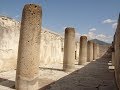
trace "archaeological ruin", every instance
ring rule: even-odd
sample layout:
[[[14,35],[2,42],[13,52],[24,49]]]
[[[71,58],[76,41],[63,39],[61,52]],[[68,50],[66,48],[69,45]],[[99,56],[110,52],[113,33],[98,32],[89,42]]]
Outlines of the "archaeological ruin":
[[[42,26],[42,7],[38,5],[34,4],[26,4],[23,9],[21,22],[16,21],[8,17],[0,16],[0,24],[4,30],[0,30],[0,90],[56,90],[120,90],[120,71],[119,67],[120,61],[119,62],[120,56],[120,41],[119,37],[120,33],[120,16],[119,16],[117,28],[113,39],[113,43],[108,45],[102,45],[94,41],[88,39],[88,37],[84,35],[79,36],[79,41],[76,37],[76,29],[73,27],[67,27],[64,31],[64,35],[59,34],[43,27]],[[10,30],[6,29],[10,27]]]

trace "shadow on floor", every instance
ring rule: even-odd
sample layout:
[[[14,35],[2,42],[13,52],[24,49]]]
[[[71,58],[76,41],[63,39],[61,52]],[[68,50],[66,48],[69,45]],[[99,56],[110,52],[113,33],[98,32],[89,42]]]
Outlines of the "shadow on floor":
[[[54,70],[59,71],[63,71],[63,69],[62,69],[50,68],[43,67],[39,67],[40,69],[47,70]]]
[[[10,80],[2,78],[0,78],[0,85],[14,89],[15,89],[15,81]]]
[[[114,70],[109,70],[109,68],[107,67],[109,67],[108,63],[111,59],[111,52],[109,48],[108,50],[103,57],[100,58],[95,61],[93,61],[80,69],[77,70],[66,76],[59,79],[60,80],[55,81],[52,83],[50,83],[50,84],[40,88],[39,90],[118,90],[118,88],[117,88],[114,76]],[[0,85],[14,89],[15,89],[15,82],[7,79],[1,78],[0,79]],[[62,72],[64,71],[60,69],[51,68],[47,68],[39,67],[42,69],[56,70]]]
[[[77,70],[66,76],[52,83],[50,83],[50,84],[39,89],[40,90],[118,90],[114,76],[114,70],[110,70],[108,67],[110,66],[108,64],[111,59],[111,52],[109,48],[108,50],[103,57],[100,58],[95,61],[93,61],[82,68]]]

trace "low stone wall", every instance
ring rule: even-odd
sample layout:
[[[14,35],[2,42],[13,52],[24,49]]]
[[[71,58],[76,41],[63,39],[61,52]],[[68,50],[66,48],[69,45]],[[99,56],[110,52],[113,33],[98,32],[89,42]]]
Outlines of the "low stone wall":
[[[12,70],[10,69],[15,69],[16,65],[16,61],[18,48],[18,44],[19,40],[18,41],[19,37],[19,28],[20,26],[18,22],[14,20],[10,19],[6,17],[2,17],[4,16],[0,17],[0,26],[1,24],[0,29],[0,72],[3,71]]]
[[[58,63],[62,63],[63,61],[63,52],[64,52],[63,48],[64,44],[64,41],[62,36],[54,32],[52,32],[44,30],[43,32],[42,30],[41,37],[41,41],[40,54],[41,52],[40,57],[40,66],[44,66],[49,64]]]
[[[50,31],[44,30],[42,30],[41,35],[40,54],[41,52],[40,57],[40,66],[44,66],[46,65],[58,63],[62,63],[63,61],[63,48],[64,44],[63,41],[64,41],[62,36],[56,33]],[[16,67],[17,57],[18,48],[19,38],[19,34],[15,35],[16,33],[14,32],[8,33],[7,34],[5,30],[2,34],[3,34],[3,37],[1,37],[0,44],[0,72],[3,71],[7,71],[13,69],[17,68]]]
[[[20,27],[20,23],[16,21],[13,19],[7,17],[1,16],[0,17],[0,72],[4,71],[8,71],[9,70],[14,69],[16,68],[17,58],[18,48],[19,38],[20,30],[19,32]],[[64,48],[63,50],[64,44],[64,40],[63,36],[59,35],[59,34],[48,30],[44,28],[42,28],[41,36],[40,53],[41,53],[40,56],[40,66],[43,66],[56,63],[62,63],[63,61],[63,54]]]

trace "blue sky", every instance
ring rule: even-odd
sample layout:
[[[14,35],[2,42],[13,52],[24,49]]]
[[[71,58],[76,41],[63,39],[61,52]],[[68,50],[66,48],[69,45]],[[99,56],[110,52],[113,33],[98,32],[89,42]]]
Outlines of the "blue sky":
[[[42,26],[56,32],[63,33],[65,27],[74,27],[76,30],[76,34],[79,35],[86,35],[91,38],[97,38],[111,43],[112,37],[115,31],[115,27],[117,23],[118,16],[120,11],[120,0],[1,0],[0,3],[0,15],[3,15],[8,16],[14,18],[18,20],[21,20],[21,16],[23,7],[26,3],[33,3],[40,4],[42,7],[43,11]]]

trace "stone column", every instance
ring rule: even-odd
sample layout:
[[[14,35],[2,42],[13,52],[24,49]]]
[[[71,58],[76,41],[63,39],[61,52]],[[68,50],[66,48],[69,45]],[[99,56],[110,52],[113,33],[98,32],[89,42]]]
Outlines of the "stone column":
[[[87,46],[87,61],[89,62],[93,60],[93,42],[92,41],[88,41]]]
[[[64,45],[64,55],[63,68],[64,71],[72,71],[74,69],[75,59],[75,32],[74,28],[68,27],[70,28],[66,28],[65,31]]]
[[[93,43],[93,60],[96,60],[97,58],[97,44],[95,43]]]
[[[99,44],[97,44],[97,60],[99,57]]]
[[[22,17],[20,33],[19,47],[18,52],[17,70],[16,75],[16,89],[19,90],[38,90],[38,83],[39,71],[39,67],[40,51],[40,38],[41,34],[40,36],[41,30],[42,14],[42,10],[40,6],[32,4],[29,4],[25,5],[23,10]]]
[[[84,65],[86,63],[87,59],[87,37],[85,36],[81,36],[80,39],[80,47],[79,56],[79,60],[78,64],[80,65]]]

